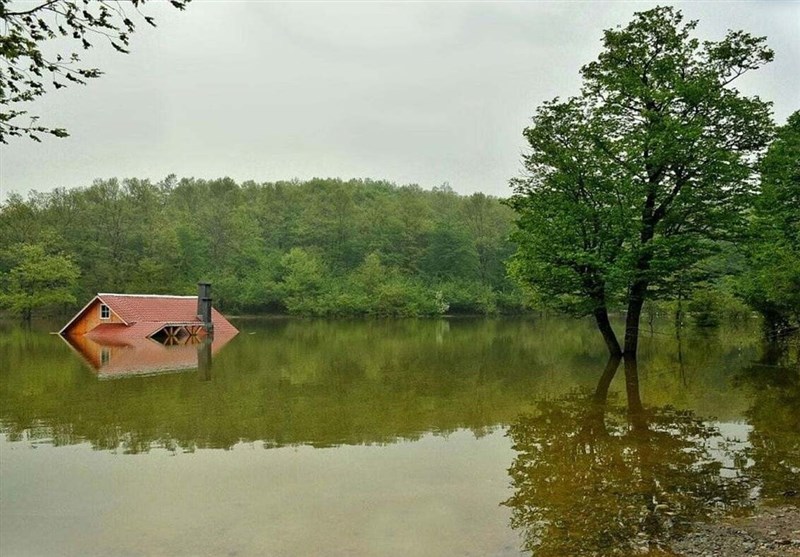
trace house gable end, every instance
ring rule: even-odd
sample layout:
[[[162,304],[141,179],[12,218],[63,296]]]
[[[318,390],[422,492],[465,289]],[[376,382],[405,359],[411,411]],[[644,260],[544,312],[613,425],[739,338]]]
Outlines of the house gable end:
[[[108,304],[99,295],[90,300],[58,333],[62,335],[73,334],[84,334],[92,330],[101,323],[114,323],[128,325],[126,321],[119,316],[112,306]],[[101,318],[101,311],[100,307],[104,305],[109,308],[109,314],[107,318]]]

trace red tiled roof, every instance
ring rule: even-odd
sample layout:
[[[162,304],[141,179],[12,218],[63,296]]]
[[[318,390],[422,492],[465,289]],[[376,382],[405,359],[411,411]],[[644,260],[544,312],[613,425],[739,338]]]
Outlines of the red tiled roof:
[[[188,322],[197,321],[197,297],[159,296],[147,296],[108,294],[100,293],[97,298],[110,307],[121,319],[130,324],[138,322]]]

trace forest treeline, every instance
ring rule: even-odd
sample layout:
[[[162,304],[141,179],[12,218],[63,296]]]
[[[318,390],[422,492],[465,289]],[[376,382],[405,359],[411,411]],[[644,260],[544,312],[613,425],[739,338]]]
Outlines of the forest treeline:
[[[322,179],[268,183],[237,183],[228,178],[210,180],[169,177],[156,183],[141,179],[99,180],[88,187],[30,194],[27,199],[13,193],[0,208],[0,274],[4,279],[6,306],[24,315],[40,305],[71,309],[84,303],[98,292],[195,294],[198,279],[213,282],[215,305],[228,312],[245,313],[281,312],[304,315],[351,315],[364,314],[410,316],[450,313],[490,313],[522,311],[524,295],[506,276],[505,261],[515,250],[509,239],[515,213],[498,199],[483,194],[457,195],[447,184],[428,191],[414,185],[398,186],[387,181]]]

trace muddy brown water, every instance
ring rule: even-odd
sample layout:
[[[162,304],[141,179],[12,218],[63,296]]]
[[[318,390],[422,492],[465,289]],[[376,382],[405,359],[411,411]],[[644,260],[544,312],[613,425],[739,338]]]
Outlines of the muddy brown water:
[[[552,318],[322,321],[285,319],[234,320],[241,333],[213,355],[211,365],[125,367],[125,373],[106,373],[50,332],[58,323],[40,323],[29,329],[0,324],[0,555],[403,555],[623,555],[658,549],[711,512],[746,513],[755,501],[777,497],[796,485],[800,466],[800,390],[796,348],[764,347],[754,322],[709,332],[685,329],[678,340],[670,323],[661,321],[643,335],[639,369],[645,418],[635,423],[625,411],[625,390],[621,367],[611,386],[608,404],[599,410],[585,401],[606,366],[603,343],[589,321]],[[125,347],[105,351],[100,365],[110,366]]]

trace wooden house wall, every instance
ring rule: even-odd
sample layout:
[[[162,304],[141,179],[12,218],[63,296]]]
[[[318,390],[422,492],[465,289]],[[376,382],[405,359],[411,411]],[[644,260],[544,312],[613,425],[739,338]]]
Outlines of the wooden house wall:
[[[73,335],[81,335],[90,331],[100,324],[105,323],[125,323],[111,310],[110,319],[100,319],[100,305],[103,303],[99,300],[95,300],[71,326],[66,332],[66,334]]]

